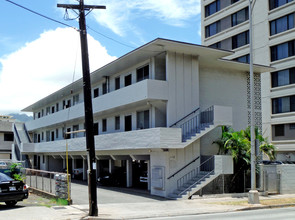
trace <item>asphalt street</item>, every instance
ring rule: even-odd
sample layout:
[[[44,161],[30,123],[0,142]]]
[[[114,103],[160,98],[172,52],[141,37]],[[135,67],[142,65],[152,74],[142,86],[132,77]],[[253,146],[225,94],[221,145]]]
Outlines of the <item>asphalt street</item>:
[[[167,217],[153,218],[149,218],[147,219],[154,220],[172,220],[170,219],[177,220],[217,220],[215,219],[222,220],[261,220],[265,219],[270,220],[294,220],[295,218],[295,207],[290,207],[292,208],[285,208],[269,209],[253,210],[245,211],[231,212],[212,214],[190,215],[179,216]]]

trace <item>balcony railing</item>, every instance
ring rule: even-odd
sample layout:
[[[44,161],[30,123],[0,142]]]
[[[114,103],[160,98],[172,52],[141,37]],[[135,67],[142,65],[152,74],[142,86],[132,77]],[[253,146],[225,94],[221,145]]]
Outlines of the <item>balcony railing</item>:
[[[210,107],[204,111],[180,125],[179,126],[182,130],[182,141],[184,142],[188,139],[189,139],[197,133],[199,133],[207,127],[208,127],[213,124],[214,120],[214,106],[212,106]]]

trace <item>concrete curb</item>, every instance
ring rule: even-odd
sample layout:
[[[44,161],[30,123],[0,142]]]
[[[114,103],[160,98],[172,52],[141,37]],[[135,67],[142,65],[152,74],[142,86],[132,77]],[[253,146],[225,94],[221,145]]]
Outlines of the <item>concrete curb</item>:
[[[295,203],[291,203],[289,204],[273,205],[268,205],[258,206],[248,207],[242,208],[236,211],[247,211],[252,210],[267,209],[278,208],[293,207],[295,206]]]

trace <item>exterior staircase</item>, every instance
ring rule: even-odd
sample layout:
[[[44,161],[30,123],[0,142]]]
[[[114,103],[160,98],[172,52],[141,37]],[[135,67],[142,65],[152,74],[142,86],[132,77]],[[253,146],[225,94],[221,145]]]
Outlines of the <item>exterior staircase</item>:
[[[29,160],[27,155],[22,155],[21,152],[22,145],[25,143],[25,144],[30,143],[32,142],[26,128],[24,123],[15,122],[13,126],[14,137],[14,147],[12,150],[12,157],[14,160],[21,161],[25,161],[25,167],[31,167],[30,163],[29,165]]]
[[[174,191],[171,192],[167,197],[171,199],[188,199],[203,188],[210,183],[220,175],[223,174],[233,174],[233,162],[231,156],[212,155],[214,156],[199,156],[168,177],[167,180],[171,182],[170,184],[176,186]],[[183,118],[171,126],[181,128],[182,134],[182,146],[183,148],[189,145],[217,127],[224,125],[231,125],[232,121],[232,111],[230,107],[218,106],[212,106],[205,110],[199,113],[199,109]]]
[[[173,199],[187,199],[207,185],[220,175],[215,173],[215,156],[202,156],[197,158],[189,164],[184,167],[176,172],[172,175],[168,177],[168,180],[176,181],[177,187],[172,193],[168,195],[168,198]],[[175,180],[172,179],[175,178]]]
[[[180,200],[181,199],[187,199],[191,197],[192,195],[196,193],[207,185],[219,176],[219,174],[217,175],[213,173],[209,172],[201,171],[198,175],[194,177],[186,183],[181,187],[177,189],[172,193],[169,196],[170,199]]]

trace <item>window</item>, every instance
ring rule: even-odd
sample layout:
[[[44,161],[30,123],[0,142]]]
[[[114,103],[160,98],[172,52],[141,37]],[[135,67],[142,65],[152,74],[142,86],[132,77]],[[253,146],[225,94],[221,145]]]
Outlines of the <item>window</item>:
[[[55,111],[55,106],[52,106],[51,109],[51,113],[54,113]]]
[[[125,76],[125,87],[131,85],[132,81],[132,78],[130,73],[129,75]]]
[[[98,135],[99,133],[99,124],[98,123],[94,123],[94,127],[93,131],[94,135]]]
[[[39,111],[38,114],[38,118],[42,117],[39,115],[41,115]]]
[[[120,116],[116,116],[115,119],[115,130],[120,130]]]
[[[46,107],[46,115],[49,115],[50,113],[50,107]]]
[[[102,86],[102,93],[103,95],[107,93],[107,83],[103,83]]]
[[[107,119],[102,119],[102,131],[105,132],[107,131]]]
[[[149,110],[145,110],[147,111],[137,112],[137,129],[145,129],[149,128]]]
[[[277,45],[271,47],[271,61],[274,61],[286,58],[295,55],[295,40],[293,40],[288,42],[287,42]]]
[[[73,131],[78,131],[79,129],[79,125],[73,125]],[[78,133],[73,133],[73,138],[77,138],[78,137]]]
[[[145,79],[148,79],[149,77],[149,65],[147,65],[138,69],[137,70],[137,82],[141,81]]]
[[[289,96],[277,98],[272,99],[272,114],[284,113],[289,112],[294,112],[295,110],[295,95],[291,96]]]
[[[43,118],[44,114],[44,109],[42,109],[41,112],[43,114],[41,114]]]
[[[65,100],[63,100],[63,109],[71,107],[71,100],[69,100],[71,99],[67,100],[67,104]]]
[[[55,137],[54,131],[52,131],[51,134],[51,141],[54,141]]]
[[[291,123],[290,125],[289,123],[289,128],[290,130],[294,130],[295,128],[295,123]]]
[[[279,7],[283,5],[293,1],[294,0],[269,0],[269,9],[271,10],[275,8]]]
[[[232,27],[237,25],[249,19],[249,15],[248,8],[249,7],[245,8],[231,15],[231,25]]]
[[[242,33],[241,33],[232,37],[232,49],[234,49],[238,48],[247,44],[249,44],[249,31],[247,31]]]
[[[221,48],[221,42],[216,42],[218,43],[215,43],[211,45],[209,45],[209,47],[219,49]]]
[[[65,135],[66,140],[67,139],[70,139],[71,138],[71,134],[68,134],[71,132],[71,128],[67,128],[66,133],[69,133]]]
[[[59,137],[59,131],[60,130],[56,129],[56,139],[60,138]]]
[[[250,55],[248,54],[234,59],[233,60],[235,61],[245,63],[249,63],[250,61]]]
[[[60,111],[59,110],[59,103],[56,103],[56,112]]]
[[[97,89],[94,89],[94,93],[93,97],[95,98],[99,96],[99,88],[95,88]]]
[[[44,132],[42,132],[41,135],[41,139],[43,142],[44,138]]]
[[[274,125],[275,131],[275,136],[284,136],[285,135],[284,126],[285,128],[284,124],[279,124],[281,125]]]
[[[132,129],[132,115],[129,115],[125,116],[125,128],[124,126],[125,131],[131,131]]]
[[[115,90],[121,89],[120,88],[120,77],[116,77],[118,78],[115,78]]]
[[[73,97],[73,105],[75,105],[79,103],[79,94],[75,95]]]
[[[216,1],[206,6],[205,7],[205,17],[209,16],[219,11],[220,9],[220,0],[216,0]]]
[[[275,72],[271,73],[272,85],[272,87],[277,87],[286,85],[293,84],[295,83],[295,67],[293,68],[282,70]]]
[[[50,131],[46,131],[46,141],[49,142],[50,140]]]
[[[287,15],[283,17],[277,19],[270,22],[270,34],[272,35],[294,28],[294,13]]]
[[[233,4],[239,1],[240,0],[231,0],[231,4]]]
[[[221,31],[220,22],[221,21],[216,21],[218,22],[215,22],[205,27],[205,37],[209,37],[214,35],[220,32]]]
[[[13,133],[9,134],[10,133],[4,133],[4,141],[7,141],[12,142],[14,140],[14,136]]]

